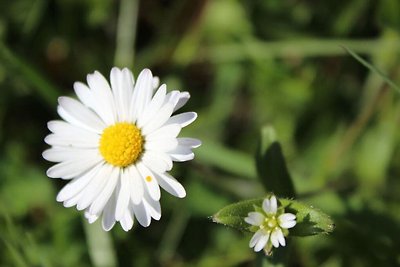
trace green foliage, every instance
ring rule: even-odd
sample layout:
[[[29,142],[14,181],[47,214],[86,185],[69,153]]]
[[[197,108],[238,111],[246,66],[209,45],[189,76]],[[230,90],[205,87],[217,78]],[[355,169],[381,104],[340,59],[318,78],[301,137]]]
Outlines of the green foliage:
[[[279,200],[282,208],[284,208],[285,212],[289,212],[295,214],[297,223],[295,227],[290,230],[290,236],[309,236],[319,234],[324,234],[332,232],[334,228],[334,224],[330,217],[324,213],[312,207],[298,201],[281,198]],[[248,216],[248,213],[254,211],[256,207],[261,207],[264,198],[259,199],[248,200],[229,205],[217,212],[212,218],[214,222],[218,223],[244,231],[249,231],[249,224],[244,221],[244,218]]]

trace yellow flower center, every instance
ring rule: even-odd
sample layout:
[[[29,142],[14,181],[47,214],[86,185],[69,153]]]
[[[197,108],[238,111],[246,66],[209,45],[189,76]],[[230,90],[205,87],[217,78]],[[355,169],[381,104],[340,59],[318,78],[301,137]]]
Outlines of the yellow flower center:
[[[273,230],[274,228],[279,227],[279,226],[278,222],[275,216],[267,216],[264,220],[263,224],[260,225],[260,229],[267,229],[269,231]]]
[[[139,129],[135,125],[131,123],[117,123],[104,129],[100,139],[100,144],[99,149],[101,154],[106,161],[111,164],[118,167],[125,167],[135,162],[140,156],[143,150],[143,146],[144,140]]]

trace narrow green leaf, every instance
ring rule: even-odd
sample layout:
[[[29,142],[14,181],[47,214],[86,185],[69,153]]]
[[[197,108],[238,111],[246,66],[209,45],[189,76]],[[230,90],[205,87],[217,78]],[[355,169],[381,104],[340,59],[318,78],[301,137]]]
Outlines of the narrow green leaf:
[[[208,164],[219,168],[227,172],[250,179],[256,179],[256,172],[254,166],[255,165],[252,157],[244,153],[230,149],[210,140],[205,140],[203,137],[202,141],[203,145],[196,150],[196,158],[204,164]]]
[[[59,89],[55,86],[38,71],[37,71],[35,67],[31,65],[27,62],[21,57],[16,54],[3,43],[0,42],[0,58],[1,62],[5,64],[10,72],[11,72],[33,86],[39,96],[49,105],[54,106],[56,102],[57,98],[60,94]]]
[[[382,77],[382,79],[386,82],[394,89],[399,93],[400,93],[400,87],[393,82],[385,73],[368,62],[361,57],[349,48],[345,46],[342,46],[347,52],[359,62],[371,71],[377,74]]]
[[[269,126],[270,127],[264,127],[261,131],[261,136],[257,154],[256,157],[256,165],[259,178],[265,187],[267,191],[271,191],[280,196],[289,197],[295,197],[295,192],[292,180],[287,168],[280,144],[276,140],[276,134],[273,128]]]
[[[332,232],[334,228],[334,224],[330,217],[324,213],[312,207],[298,201],[282,198],[278,200],[286,212],[289,212],[295,214],[297,223],[295,227],[290,230],[290,236],[309,236],[324,233],[328,233]],[[255,206],[261,206],[263,198],[248,200],[232,204],[225,207],[215,214],[212,218],[214,222],[222,224],[244,231],[249,231],[249,225],[244,220],[248,213],[255,210]]]
[[[7,241],[8,240],[3,239],[4,244],[5,244],[14,265],[14,266],[19,267],[28,267],[28,265],[25,260],[23,255],[21,253],[14,245]]]

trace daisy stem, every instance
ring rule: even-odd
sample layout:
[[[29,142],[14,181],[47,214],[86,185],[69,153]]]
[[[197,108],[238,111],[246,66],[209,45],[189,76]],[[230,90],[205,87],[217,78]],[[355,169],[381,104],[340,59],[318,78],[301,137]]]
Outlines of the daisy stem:
[[[106,267],[117,266],[117,262],[110,234],[109,232],[105,232],[101,227],[101,223],[98,221],[90,225],[84,218],[83,220],[83,224],[85,232],[88,245],[89,255],[91,259],[93,266],[98,267]]]
[[[118,21],[117,29],[116,44],[115,58],[114,59],[115,66],[132,68],[134,63],[134,49],[136,34],[138,10],[139,4],[139,0],[121,0],[120,5]]]

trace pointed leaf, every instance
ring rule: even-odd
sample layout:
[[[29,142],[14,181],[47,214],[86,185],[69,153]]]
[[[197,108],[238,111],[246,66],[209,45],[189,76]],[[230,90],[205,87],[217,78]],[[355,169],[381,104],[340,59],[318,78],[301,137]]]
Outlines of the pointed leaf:
[[[281,146],[276,140],[276,135],[274,129],[271,127],[264,127],[261,132],[261,138],[256,158],[256,165],[259,178],[267,190],[273,192],[278,195],[286,197],[295,197],[295,192],[291,177],[288,171],[282,151]]]

